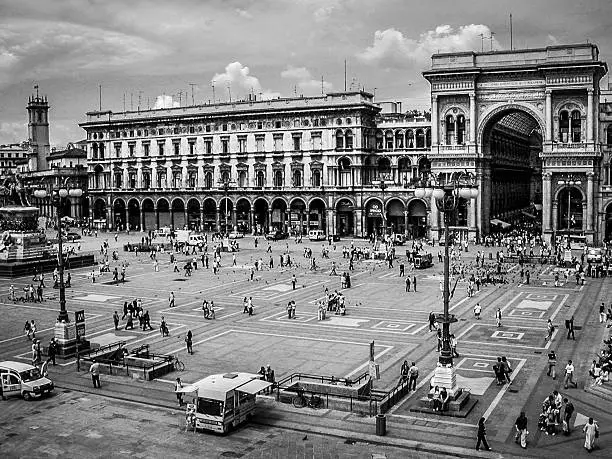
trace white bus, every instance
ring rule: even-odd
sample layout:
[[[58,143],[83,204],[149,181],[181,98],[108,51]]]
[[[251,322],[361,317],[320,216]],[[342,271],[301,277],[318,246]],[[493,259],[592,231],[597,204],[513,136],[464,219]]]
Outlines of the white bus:
[[[256,405],[256,394],[272,385],[271,383],[261,380],[259,374],[233,372],[233,373],[211,375],[190,385],[184,387],[181,392],[188,394],[193,394],[193,402],[187,405],[187,421],[195,430],[202,429],[221,433],[225,433],[251,417]]]

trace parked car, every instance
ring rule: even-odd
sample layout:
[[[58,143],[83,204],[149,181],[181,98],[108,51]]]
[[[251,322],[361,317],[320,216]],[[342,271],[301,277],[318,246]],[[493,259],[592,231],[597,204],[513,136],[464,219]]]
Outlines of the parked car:
[[[603,259],[603,249],[599,248],[592,247],[588,249],[587,256],[587,262],[592,263],[601,263]]]
[[[275,230],[266,234],[266,236],[265,236],[267,240],[278,240],[286,238],[289,235],[279,230]]]
[[[238,231],[233,231],[229,234],[229,238],[232,239],[244,238],[244,234]]]
[[[73,241],[81,239],[81,235],[75,232],[68,232],[66,235],[66,240],[69,241]]]

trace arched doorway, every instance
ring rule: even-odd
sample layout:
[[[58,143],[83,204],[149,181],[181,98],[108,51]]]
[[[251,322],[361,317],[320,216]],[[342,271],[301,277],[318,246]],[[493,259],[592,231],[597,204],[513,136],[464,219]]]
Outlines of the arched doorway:
[[[204,223],[204,231],[210,232],[215,231],[217,226],[216,222],[217,218],[217,208],[216,203],[213,198],[208,198],[203,201]]]
[[[424,238],[426,236],[426,232],[427,220],[426,222],[427,211],[425,203],[419,199],[413,199],[408,205],[408,233],[412,239]]]
[[[610,242],[612,239],[612,203],[611,203],[606,207],[605,224],[605,241]]]
[[[250,202],[247,199],[243,198],[239,199],[236,205],[236,219],[237,231],[245,234],[251,232],[250,212],[251,208]]]
[[[272,218],[271,225],[274,229],[286,232],[288,224],[287,208],[287,204],[285,200],[280,198],[272,200],[271,210],[272,208],[271,216]]]
[[[189,229],[199,231],[201,230],[202,221],[201,223],[200,203],[197,199],[191,198],[187,204],[187,224]]]
[[[303,235],[307,234],[307,226],[306,204],[301,198],[297,198],[290,202],[290,225],[291,229],[294,234]]]
[[[557,234],[577,234],[582,233],[583,227],[583,195],[580,189],[576,187],[565,187],[558,192],[557,199],[558,206],[557,229]]]
[[[117,230],[121,230],[125,229],[126,221],[126,209],[125,202],[121,199],[116,199],[113,205],[113,214],[114,226]]]
[[[370,199],[366,204],[366,230],[368,235],[372,234],[379,235],[383,235],[383,207],[382,202],[378,199]]]
[[[268,213],[269,207],[268,202],[263,198],[257,198],[254,203],[254,216],[255,234],[265,234],[269,229]]]
[[[327,233],[326,214],[325,216],[326,207],[325,203],[320,198],[315,198],[309,202],[309,207],[308,212],[309,229],[320,229]]]
[[[219,205],[219,232],[222,234],[227,234],[234,230],[234,205],[230,198],[225,197],[220,200]]]
[[[61,210],[61,214],[62,218],[64,216],[73,217],[72,212],[72,203],[70,199],[71,198],[66,197],[63,201],[63,205]]]
[[[405,217],[404,213],[405,207],[403,202],[398,199],[392,199],[387,202],[386,209],[387,222],[386,225],[389,232],[395,233],[404,234],[405,230]]]
[[[154,204],[152,200],[147,198],[143,200],[142,204],[143,220],[144,225],[143,230],[151,230],[156,229],[156,220]]]
[[[105,223],[101,226],[105,226],[107,214],[107,209],[106,201],[102,199],[98,199],[94,202],[93,209],[93,219],[95,220],[94,224],[98,224]]]
[[[480,192],[481,220],[482,230],[487,233],[492,217],[511,223],[521,216],[521,211],[542,203],[542,167],[539,155],[542,150],[542,127],[539,120],[523,106],[511,105],[494,112],[483,123],[481,144],[484,156],[489,159],[490,180],[482,180]],[[489,206],[484,205],[488,200]]]
[[[164,198],[160,198],[157,203],[157,224],[158,228],[167,227],[171,227],[171,219],[169,202]]]
[[[140,230],[140,206],[139,202],[135,199],[131,199],[128,203],[128,219],[129,229],[134,230]]]
[[[344,198],[339,200],[336,206],[336,233],[341,236],[353,235],[355,231],[354,224],[354,204],[348,199]]]
[[[182,229],[186,226],[185,209],[185,205],[182,199],[177,198],[172,201],[171,218],[171,227],[174,229]]]

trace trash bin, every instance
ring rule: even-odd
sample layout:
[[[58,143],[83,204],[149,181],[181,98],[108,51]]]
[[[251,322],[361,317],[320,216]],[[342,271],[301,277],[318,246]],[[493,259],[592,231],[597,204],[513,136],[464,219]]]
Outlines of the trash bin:
[[[383,414],[380,414],[376,415],[376,435],[381,436],[385,436],[386,434],[386,416]]]

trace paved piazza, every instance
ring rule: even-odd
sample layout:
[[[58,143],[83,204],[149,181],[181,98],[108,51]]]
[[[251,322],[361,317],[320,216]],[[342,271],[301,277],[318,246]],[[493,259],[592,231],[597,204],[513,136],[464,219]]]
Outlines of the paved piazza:
[[[329,276],[332,260],[338,264],[338,272],[348,271],[348,260],[342,258],[341,247],[352,243],[346,239],[331,247],[330,260],[320,258],[321,244],[297,244],[292,240],[273,242],[271,255],[266,253],[268,244],[261,240],[257,250],[252,237],[241,238],[236,267],[232,267],[231,255],[223,254],[221,271],[216,275],[200,266],[190,278],[173,271],[168,254],[160,255],[160,271],[155,273],[148,255],[119,252],[120,259],[110,267],[128,261],[126,284],[114,285],[108,272],[92,283],[87,269],[73,270],[73,287],[67,291],[68,311],[86,310],[87,339],[102,345],[125,340],[129,349],[147,343],[153,352],[178,354],[187,367],[180,377],[188,383],[210,374],[233,371],[257,371],[261,365],[271,364],[279,378],[298,372],[345,377],[367,372],[369,344],[374,339],[376,359],[382,377],[374,385],[383,391],[396,385],[403,360],[416,361],[420,369],[419,388],[393,407],[388,416],[390,427],[394,422],[411,426],[408,438],[443,443],[450,438],[452,445],[473,448],[474,429],[480,415],[489,418],[489,440],[513,451],[512,427],[519,410],[526,409],[530,422],[530,447],[538,446],[538,454],[552,457],[564,447],[559,441],[540,435],[535,425],[541,399],[561,383],[545,376],[546,352],[552,347],[558,350],[560,364],[571,356],[576,359],[579,387],[583,387],[590,357],[590,341],[599,331],[593,306],[609,293],[603,280],[587,278],[587,286],[576,286],[570,274],[568,282],[554,288],[554,269],[548,266],[529,266],[533,276],[529,285],[522,284],[517,267],[511,265],[507,285],[485,287],[472,298],[466,298],[465,285],[460,281],[450,307],[459,320],[451,330],[458,336],[460,357],[455,360],[459,385],[469,389],[479,402],[465,419],[433,417],[410,410],[426,392],[437,360],[436,339],[427,324],[428,313],[442,309],[439,287],[442,265],[409,274],[417,276],[417,292],[406,293],[404,279],[398,276],[398,266],[404,259],[405,246],[397,248],[400,258],[390,270],[384,263],[358,261],[352,274],[352,288],[343,291],[347,299],[347,315],[318,320],[316,302],[326,290],[340,289],[340,276]],[[0,280],[3,325],[0,346],[0,358],[29,361],[29,341],[22,335],[24,320],[36,319],[42,343],[48,343],[58,308],[58,291],[47,287],[43,303],[14,304],[6,299],[9,283],[20,289],[32,279]],[[123,302],[142,297],[144,308],[150,311],[154,331],[138,330],[113,330],[112,313],[116,310],[122,315]],[[491,367],[501,355],[507,357],[513,370],[513,385],[496,386]],[[130,241],[136,241],[141,235],[120,235],[118,243],[111,235],[101,234],[99,238],[85,237],[82,250],[95,250],[108,235],[111,251]],[[597,400],[575,400],[581,423],[586,414],[610,418],[597,404]],[[565,339],[564,320],[573,314],[579,326],[576,343]],[[215,301],[217,319],[205,320],[200,310],[203,299]],[[155,390],[167,391],[170,401],[174,372],[151,384]],[[312,247],[320,269],[311,273],[303,256],[303,246]],[[76,369],[72,360],[50,369],[51,375],[72,373]],[[295,263],[292,268],[280,268],[279,256],[287,247]],[[256,312],[252,317],[242,313],[243,297],[252,297]],[[548,317],[558,326],[551,342],[544,341]],[[261,257],[266,267],[249,280],[250,265]],[[80,404],[82,399],[68,395],[59,395],[43,403],[52,407],[54,399]],[[184,339],[188,329],[193,331],[193,355],[186,354]],[[158,330],[162,314],[169,324],[170,336],[163,339]],[[288,319],[285,307],[293,299],[297,306],[296,319]],[[483,306],[482,320],[474,320],[472,309],[477,301]],[[502,327],[495,326],[494,311],[499,307],[503,314]],[[176,307],[168,309],[168,294],[175,291]],[[569,446],[579,451],[580,441],[576,433]],[[464,257],[469,264],[477,249],[472,246]],[[572,390],[570,397],[588,397],[580,391]],[[291,275],[297,276],[297,290],[292,290]],[[115,380],[106,379],[111,396]],[[81,384],[89,386],[87,375],[82,373]],[[273,257],[275,268],[268,269],[269,256]],[[322,416],[333,421],[335,415],[330,412]],[[23,402],[10,400],[11,409]],[[355,245],[366,245],[365,241],[354,241]],[[254,435],[261,435],[259,426]]]

